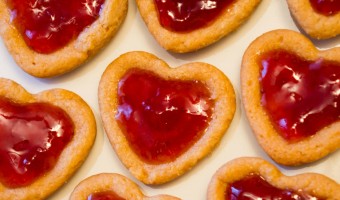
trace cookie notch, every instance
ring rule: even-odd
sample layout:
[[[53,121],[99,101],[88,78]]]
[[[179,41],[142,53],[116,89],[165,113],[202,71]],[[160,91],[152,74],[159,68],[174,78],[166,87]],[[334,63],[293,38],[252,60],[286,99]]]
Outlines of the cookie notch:
[[[251,127],[260,145],[273,160],[282,165],[299,165],[312,162],[318,160],[339,149],[340,145],[340,122],[338,121],[319,131],[311,137],[306,138],[298,142],[290,143],[283,139],[273,126],[269,116],[262,106],[260,101],[261,97],[259,78],[260,74],[260,67],[257,63],[258,56],[265,52],[273,50],[280,49],[295,53],[297,55],[308,60],[315,60],[321,57],[327,60],[331,60],[340,63],[340,48],[335,48],[323,51],[318,50],[311,41],[301,34],[290,30],[275,30],[264,34],[250,44],[243,57],[241,71],[241,81],[242,99],[246,112],[247,117]]]
[[[45,78],[57,76],[68,72],[78,67],[99,51],[113,36],[124,20],[127,13],[128,5],[127,0],[106,0],[100,14],[99,18],[88,27],[81,32],[76,39],[67,44],[66,46],[50,54],[41,54],[34,51],[26,45],[26,44],[20,33],[10,21],[11,16],[10,11],[5,2],[6,1],[0,1],[0,35],[4,41],[5,45],[17,64],[27,73],[36,77]]]
[[[92,111],[85,101],[73,92],[61,89],[54,89],[48,90],[35,94],[30,94],[20,85],[8,79],[0,78],[0,96],[10,99],[18,103],[23,104],[37,102],[46,102],[61,108],[69,115],[74,123],[75,129],[73,138],[70,142],[64,149],[60,155],[56,165],[48,172],[43,176],[40,177],[27,187],[8,188],[0,183],[0,199],[21,199],[25,200],[36,199],[44,199],[66,183],[68,179],[72,176],[85,160],[93,145],[96,134],[96,122]]]
[[[143,192],[138,185],[131,180],[124,176],[116,173],[102,173],[93,175],[85,179],[78,184],[73,191],[70,196],[70,200],[86,199],[92,194],[98,192],[103,192],[112,191],[123,199],[131,199],[131,200],[135,199],[158,200],[180,200],[179,198],[168,195],[163,194],[150,197],[145,196]]]
[[[230,161],[226,163],[217,170],[211,179],[208,187],[207,198],[209,200],[225,200],[225,193],[227,186],[236,181],[240,180],[253,173],[263,177],[267,182],[275,187],[283,190],[288,189],[296,191],[302,190],[302,192],[324,199],[339,199],[340,195],[340,185],[330,178],[318,173],[305,173],[293,176],[286,176],[277,168],[269,162],[261,158],[251,157],[242,157]]]
[[[319,40],[333,38],[340,34],[340,11],[336,14],[328,16],[321,14],[317,13],[313,8],[309,0],[286,0],[289,9],[292,15],[296,20],[303,30],[311,37]]]
[[[99,86],[99,101],[100,111],[104,127],[112,146],[122,162],[136,178],[146,184],[161,184],[174,179],[180,176],[190,169],[200,160],[209,154],[219,142],[229,126],[232,120],[235,110],[235,96],[233,88],[231,84],[225,75],[214,67],[205,63],[192,63],[181,66],[177,68],[171,68],[163,61],[151,54],[144,52],[130,52],[120,56],[109,65],[103,74]],[[117,94],[118,82],[130,68],[136,68],[151,71],[165,80],[171,79],[182,80],[197,80],[203,82],[211,92],[211,96],[215,101],[215,105],[214,109],[218,111],[213,113],[211,122],[208,128],[200,139],[188,150],[171,162],[160,164],[150,164],[145,162],[134,153],[118,124],[115,118],[117,111],[117,103],[118,105]]]
[[[158,12],[153,0],[136,0],[139,11],[149,31],[160,45],[166,50],[178,53],[184,53],[196,51],[209,45],[216,42],[238,28],[252,13],[260,2],[262,0],[236,0],[232,5],[228,6],[214,22],[207,26],[190,32],[179,33],[170,31],[163,27],[160,23],[158,17]]]

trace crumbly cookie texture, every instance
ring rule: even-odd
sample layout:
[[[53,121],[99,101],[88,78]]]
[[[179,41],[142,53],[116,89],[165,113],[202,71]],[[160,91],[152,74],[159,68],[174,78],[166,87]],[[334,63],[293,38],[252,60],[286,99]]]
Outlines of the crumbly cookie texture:
[[[87,200],[89,195],[99,192],[104,192],[111,191],[122,198],[122,199],[135,200],[180,200],[179,198],[172,196],[163,194],[150,197],[145,196],[143,192],[138,185],[131,180],[124,176],[116,173],[100,173],[102,174],[97,174],[89,177],[80,182],[75,188],[70,196],[70,200]]]
[[[172,52],[183,53],[195,51],[205,47],[219,40],[238,28],[252,13],[260,2],[262,0],[237,0],[230,6],[212,23],[208,26],[189,32],[181,33],[173,32],[168,30],[161,25],[158,18],[158,12],[155,4],[153,0],[136,0],[140,14],[152,35],[163,48]]]
[[[311,5],[309,0],[287,0],[288,7],[292,15],[296,20],[301,27],[307,34],[313,38],[318,39],[326,39],[334,37],[340,34],[340,12],[334,15],[330,16],[326,16],[318,13],[314,11],[313,7]]]
[[[263,34],[251,43],[245,52],[243,58],[241,72],[241,81],[242,99],[249,122],[253,131],[256,136],[259,143],[269,156],[279,164],[288,165],[299,165],[312,162],[318,160],[335,151],[340,148],[340,121],[336,122],[327,127],[319,131],[311,137],[306,138],[300,141],[291,143],[286,141],[277,131],[272,124],[269,116],[261,104],[261,97],[259,77],[260,75],[260,67],[257,62],[258,58],[262,53],[277,49],[280,49],[295,53],[297,55],[308,60],[315,60],[321,57],[327,60],[331,60],[340,63],[340,47],[322,51],[317,49],[310,40],[301,34],[290,30],[275,30]]]
[[[250,174],[257,174],[264,178],[268,183],[279,189],[290,189],[296,191],[302,190],[303,192],[321,199],[338,200],[340,199],[340,185],[333,180],[323,175],[315,173],[306,173],[293,176],[286,176],[279,171],[274,165],[260,158],[250,157],[241,157],[228,162],[218,169],[212,178],[208,186],[207,199],[210,200],[225,200],[225,192],[228,185],[236,181],[241,180]]]
[[[38,102],[45,102],[59,107],[65,111],[69,115],[73,122],[75,127],[73,139],[70,142],[61,153],[55,166],[48,172],[28,186],[16,188],[8,188],[0,183],[0,199],[19,199],[21,200],[44,199],[66,183],[68,179],[72,176],[81,165],[86,158],[94,142],[96,131],[96,124],[94,116],[91,109],[84,100],[74,93],[63,89],[54,89],[48,90],[35,94],[30,94],[20,85],[8,79],[0,78],[0,96],[10,99],[18,103],[24,104]]]
[[[13,57],[15,61],[24,71],[33,76],[44,78],[56,76],[66,73],[78,67],[99,51],[113,36],[118,29],[125,18],[127,12],[128,6],[127,0],[106,0],[100,14],[100,17],[92,24],[88,28],[84,29],[76,39],[72,41],[63,48],[49,54],[41,54],[34,51],[26,45],[26,44],[20,33],[10,21],[10,11],[4,0],[0,0],[0,34],[8,50]]]
[[[214,149],[221,139],[232,121],[236,106],[234,90],[229,80],[221,71],[209,64],[199,62],[186,64],[176,68],[170,68],[165,62],[151,54],[144,52],[130,52],[120,56],[110,64],[104,72],[100,81],[98,94],[99,100],[100,112],[106,133],[114,149],[122,162],[137,179],[147,184],[161,184],[169,181],[183,174],[194,166],[200,160],[207,155]],[[146,163],[134,153],[118,124],[115,118],[118,101],[117,95],[118,83],[127,71],[132,68],[137,68],[151,71],[162,78],[166,79],[185,80],[196,80],[200,81],[207,86],[215,103],[214,110],[209,126],[200,139],[188,150],[172,162],[161,164],[150,164]]]

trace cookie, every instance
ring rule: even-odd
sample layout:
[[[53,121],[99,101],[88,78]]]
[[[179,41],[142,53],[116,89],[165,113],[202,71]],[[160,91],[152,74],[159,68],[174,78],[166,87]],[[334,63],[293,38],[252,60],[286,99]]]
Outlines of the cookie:
[[[146,52],[128,52],[115,59],[106,69],[101,78],[99,86],[99,106],[104,128],[113,148],[124,165],[138,179],[147,184],[162,184],[180,176],[193,167],[200,160],[209,154],[221,140],[232,120],[235,110],[235,96],[233,88],[229,80],[223,73],[213,66],[208,64],[199,62],[186,64],[176,68],[171,68],[162,60]]]
[[[260,2],[260,0],[232,0],[222,1],[216,0],[207,2],[203,1],[184,1],[136,0],[140,14],[152,35],[163,48],[172,52],[183,53],[195,51],[216,42],[236,29],[249,17]]]
[[[337,150],[340,146],[340,123],[339,119],[340,111],[337,107],[339,102],[340,60],[340,47],[327,50],[319,50],[304,35],[288,30],[275,30],[263,34],[250,44],[243,56],[241,72],[241,79],[242,99],[250,125],[259,143],[269,156],[279,164],[288,165],[299,165],[316,161]]]
[[[297,22],[306,33],[313,38],[318,39],[326,39],[334,37],[340,34],[340,5],[339,1],[335,1],[327,0],[323,1],[313,0],[287,0],[288,7],[292,15],[296,20]]]
[[[323,175],[315,173],[306,173],[293,176],[286,176],[279,171],[274,165],[260,158],[250,157],[241,157],[228,162],[221,167],[213,176],[209,184],[207,195],[208,200],[242,199],[314,199],[325,199],[340,200],[340,185],[333,180]]]
[[[15,0],[10,0],[6,1],[0,1],[0,34],[8,50],[13,57],[15,61],[24,71],[33,76],[45,78],[60,75],[68,72],[78,67],[99,51],[113,36],[126,16],[127,10],[127,0],[100,0],[92,2],[83,0],[81,1],[68,1],[64,0],[60,1],[37,2],[30,0],[21,1]],[[62,8],[62,13],[59,9]]]
[[[60,89],[53,89],[44,91],[37,94],[30,94],[20,85],[8,79],[0,78],[0,127],[1,131],[0,136],[0,199],[19,199],[23,200],[40,199],[44,199],[63,185],[81,165],[86,158],[93,144],[96,133],[96,124],[94,116],[89,106],[76,94],[66,90]]]
[[[179,200],[179,198],[168,195],[158,195],[150,197],[145,196],[142,191],[137,184],[132,181],[126,177],[122,175],[115,173],[100,173],[102,174],[97,174],[87,178],[80,182],[75,188],[70,196],[70,200],[79,200],[96,199],[96,198],[100,199],[100,197],[104,198],[105,197],[109,198],[110,197],[114,199],[120,199],[137,200],[141,199],[150,200]]]

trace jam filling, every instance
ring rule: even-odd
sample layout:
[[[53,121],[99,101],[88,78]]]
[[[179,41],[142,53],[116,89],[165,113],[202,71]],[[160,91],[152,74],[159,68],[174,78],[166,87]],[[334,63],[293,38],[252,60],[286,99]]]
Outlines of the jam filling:
[[[85,28],[93,23],[99,16],[100,11],[105,0],[5,0],[11,10],[11,19],[14,24],[24,39],[27,45],[36,52],[46,54],[51,53],[65,46],[79,35]]]
[[[119,105],[116,117],[126,137],[135,153],[146,162],[153,164],[163,163],[172,161],[187,150],[202,136],[210,121],[213,112],[214,102],[211,98],[210,92],[204,84],[198,81],[165,80],[151,72],[137,69],[132,69],[120,80],[118,90]]]
[[[62,110],[58,107],[45,103],[33,103],[25,105],[18,104],[0,96],[0,182],[4,185],[11,188],[23,187],[29,185],[37,179],[42,176],[54,167],[57,161],[59,156],[65,147],[70,141],[74,134],[74,126],[69,116]]]
[[[274,199],[281,200],[279,199],[286,200],[318,200],[319,198],[312,196],[301,191],[295,191],[288,189],[280,189],[275,187],[270,184],[262,177],[256,174],[251,174],[242,179],[238,181],[234,182],[227,186],[225,194],[225,199],[228,200],[270,200]]]
[[[323,15],[328,16],[334,15],[338,13],[339,13],[340,9],[340,1],[338,0],[310,0],[311,5],[314,10],[319,13]]]
[[[338,63],[320,58],[315,61],[306,60],[290,52],[282,50],[278,50],[265,53],[260,57],[259,62],[261,69],[260,80],[262,97],[261,102],[271,118],[274,126],[287,141],[297,141],[313,135],[318,131],[339,120],[340,116],[340,63]]]
[[[110,191],[104,191],[102,192],[98,192],[91,194],[87,197],[87,200],[124,200],[126,199],[122,198],[115,193],[116,192]]]
[[[171,31],[178,32],[186,32],[195,30],[203,27],[208,25],[216,19],[226,8],[232,4],[236,0],[173,0],[154,0],[158,11],[160,23],[163,27]]]

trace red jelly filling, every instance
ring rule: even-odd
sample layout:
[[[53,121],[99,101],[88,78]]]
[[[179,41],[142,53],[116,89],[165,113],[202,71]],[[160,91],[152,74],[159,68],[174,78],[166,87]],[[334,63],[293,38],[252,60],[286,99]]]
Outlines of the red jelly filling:
[[[63,47],[78,36],[81,31],[86,27],[90,25],[99,17],[99,13],[104,2],[104,0],[27,0],[6,0],[11,11],[11,19],[23,37],[27,45],[35,51],[41,53],[51,53]]]
[[[24,105],[18,104],[4,98],[0,97],[0,182],[5,186],[13,188],[27,186],[54,167],[62,151],[72,138],[74,133],[74,127],[73,123],[67,114],[59,108],[47,103],[35,103]]]
[[[334,15],[338,13],[340,10],[340,1],[338,0],[310,0],[311,5],[315,11],[326,16]]]
[[[251,174],[244,178],[238,181],[234,182],[227,186],[225,194],[225,200],[259,200],[257,199],[265,200],[270,200],[274,199],[281,200],[279,199],[286,200],[316,200],[320,199],[300,191],[295,191],[287,189],[280,189],[275,187],[271,185],[262,177],[255,174]]]
[[[110,191],[104,191],[102,192],[97,192],[92,194],[88,196],[87,200],[124,200],[126,199],[122,198],[115,193],[116,192]]]
[[[157,8],[158,9],[160,24],[164,27],[172,31],[180,32],[191,31],[205,26],[209,24],[219,16],[228,6],[232,4],[236,0],[184,0],[154,0]]]
[[[146,162],[155,164],[169,162],[174,160],[188,149],[202,136],[210,121],[213,110],[214,103],[206,86],[202,83],[198,81],[164,80],[152,72],[135,69],[128,72],[119,82],[118,95],[119,100],[118,111],[116,117],[122,129],[132,148],[137,155]]]
[[[306,60],[292,53],[281,50],[277,50],[266,53],[260,57],[259,62],[262,67],[260,77],[261,89],[262,97],[261,102],[271,118],[274,126],[277,128],[284,138],[290,141],[296,141],[312,135],[318,131],[334,122],[339,120],[340,116],[340,63],[325,60],[321,58],[315,61]]]

